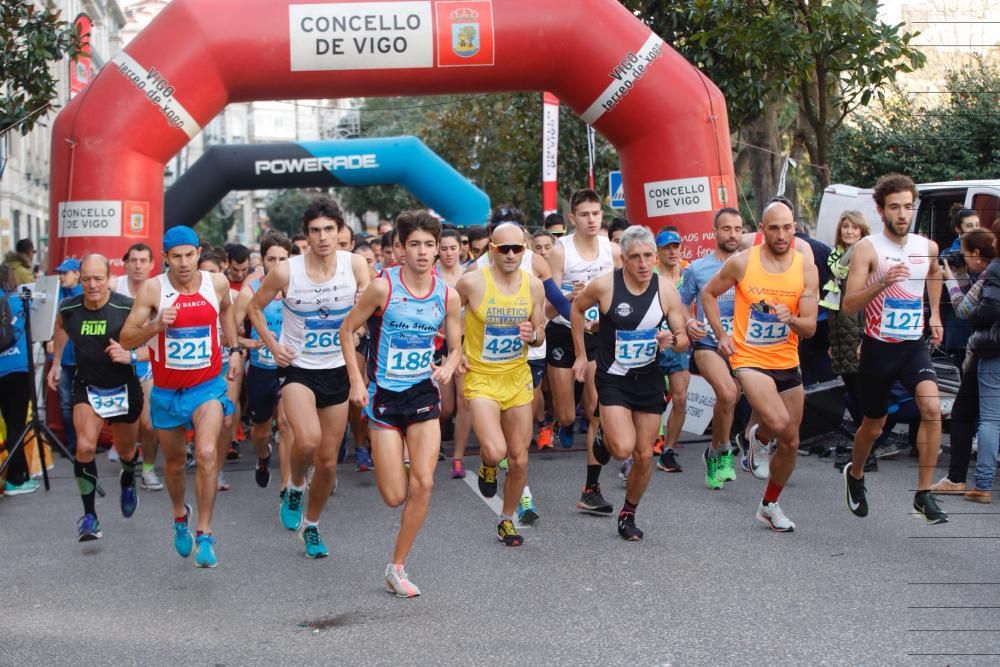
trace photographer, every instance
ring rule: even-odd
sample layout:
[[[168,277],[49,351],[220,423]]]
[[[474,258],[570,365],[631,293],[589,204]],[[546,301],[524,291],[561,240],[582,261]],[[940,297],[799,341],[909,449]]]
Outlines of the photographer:
[[[976,281],[978,272],[969,268],[966,264],[961,247],[961,237],[966,233],[979,228],[980,222],[977,213],[973,210],[964,208],[956,204],[951,211],[951,226],[956,236],[952,245],[939,255],[939,263],[950,268],[954,276],[966,289]],[[967,341],[973,330],[963,317],[959,317],[947,299],[942,304],[942,316],[945,333],[942,348],[960,369],[963,365]]]

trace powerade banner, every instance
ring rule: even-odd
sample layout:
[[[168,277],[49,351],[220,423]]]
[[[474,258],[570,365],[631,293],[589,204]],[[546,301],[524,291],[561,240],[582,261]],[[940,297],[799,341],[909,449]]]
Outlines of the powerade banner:
[[[488,218],[491,200],[483,192],[414,136],[268,144],[212,146],[165,194],[165,227],[195,224],[232,190],[303,188],[358,187],[373,185],[399,185],[449,222],[462,227],[481,224]]]

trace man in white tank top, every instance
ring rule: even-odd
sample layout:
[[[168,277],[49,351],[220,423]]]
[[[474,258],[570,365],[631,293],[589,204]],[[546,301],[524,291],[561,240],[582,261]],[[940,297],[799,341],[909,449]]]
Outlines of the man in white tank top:
[[[356,295],[370,283],[369,266],[361,256],[337,250],[338,231],[346,225],[340,207],[326,196],[320,196],[312,201],[303,215],[303,229],[309,244],[309,252],[281,263],[268,273],[249,305],[248,314],[252,324],[277,363],[282,403],[294,434],[291,456],[291,477],[278,514],[285,529],[301,531],[308,558],[325,558],[329,554],[318,532],[317,523],[335,484],[338,451],[347,423],[349,384],[339,337],[340,326],[355,302]],[[279,342],[268,329],[263,309],[280,293],[284,294],[282,331]],[[308,501],[303,514],[307,469],[311,465],[315,466]]]
[[[864,418],[855,436],[852,462],[844,467],[845,500],[851,512],[860,518],[868,515],[863,469],[863,464],[885,423],[889,393],[897,380],[913,395],[922,416],[916,443],[919,455],[918,483],[912,508],[930,524],[946,523],[948,519],[930,490],[941,441],[941,414],[938,385],[924,334],[924,288],[928,295],[930,340],[933,345],[941,344],[943,332],[939,309],[942,286],[942,273],[937,263],[938,247],[933,241],[909,232],[917,191],[911,178],[898,174],[890,174],[878,179],[873,195],[884,226],[882,234],[868,237],[857,242],[851,261],[842,308],[847,315],[864,310],[864,333],[860,347],[859,372],[861,377],[859,399]]]
[[[601,233],[602,211],[600,195],[589,189],[575,192],[571,198],[570,220],[576,229],[574,233],[557,239],[549,259],[553,278],[571,301],[594,278],[621,266],[620,250]],[[563,448],[572,446],[576,402],[573,369],[575,353],[568,320],[560,316],[550,321],[546,328],[548,374],[556,420],[560,423],[559,438]],[[599,483],[600,465],[594,457],[592,447],[598,424],[595,412],[597,405],[597,392],[595,384],[597,340],[588,330],[598,318],[596,306],[584,314],[588,329],[586,349],[589,361],[585,375],[582,408],[589,422],[586,440],[588,466],[586,483],[577,506],[581,511],[610,516],[613,508],[602,496]]]

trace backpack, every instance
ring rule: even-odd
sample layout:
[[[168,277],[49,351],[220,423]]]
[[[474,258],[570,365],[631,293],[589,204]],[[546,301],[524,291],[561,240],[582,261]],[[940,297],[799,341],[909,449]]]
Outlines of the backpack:
[[[13,346],[16,340],[16,319],[13,315],[7,295],[3,293],[0,297],[0,353],[4,352]]]

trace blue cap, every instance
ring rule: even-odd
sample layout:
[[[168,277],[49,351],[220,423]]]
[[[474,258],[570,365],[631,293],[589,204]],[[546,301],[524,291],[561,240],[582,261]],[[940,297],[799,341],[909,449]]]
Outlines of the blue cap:
[[[656,246],[661,247],[673,244],[681,244],[681,237],[676,231],[664,229],[659,232],[655,238]]]
[[[67,258],[55,269],[56,273],[63,273],[69,271],[74,271],[79,272],[81,267],[80,260],[75,258]]]
[[[171,228],[166,231],[163,241],[163,250],[166,252],[177,246],[189,245],[198,247],[200,242],[196,233],[189,227],[183,225],[179,225]]]

